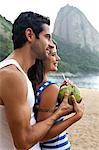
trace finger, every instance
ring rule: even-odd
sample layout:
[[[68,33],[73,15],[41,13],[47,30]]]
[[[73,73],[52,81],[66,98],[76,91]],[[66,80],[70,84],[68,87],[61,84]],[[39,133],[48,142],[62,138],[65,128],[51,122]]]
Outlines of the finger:
[[[77,103],[76,99],[74,95],[71,95],[73,104],[77,104]]]
[[[64,93],[64,96],[63,101],[68,101],[68,98],[69,94],[68,93]]]
[[[84,108],[84,103],[83,99],[80,103],[80,106],[81,104]]]

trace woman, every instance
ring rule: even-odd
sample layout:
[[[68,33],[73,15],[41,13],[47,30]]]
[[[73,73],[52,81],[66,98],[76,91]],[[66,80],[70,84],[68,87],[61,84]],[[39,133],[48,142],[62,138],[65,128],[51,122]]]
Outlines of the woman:
[[[48,73],[51,71],[57,71],[58,63],[60,59],[60,58],[57,54],[57,46],[54,42],[52,47],[51,48],[48,58],[42,62],[43,61],[37,60],[34,66],[29,70],[28,74],[29,78],[31,81],[34,88],[36,100],[35,109],[36,107],[35,115],[37,122],[41,121],[47,118],[52,115],[52,114],[56,109],[57,105],[58,107],[58,102],[57,98],[58,96],[59,88],[56,83],[53,82],[48,80]],[[66,133],[66,129],[81,118],[83,114],[84,107],[83,106],[83,102],[79,104],[76,103],[75,98],[73,98],[74,103],[73,101],[72,111],[73,113],[73,108],[75,112],[73,116],[68,118],[68,119],[63,120],[65,119],[63,117],[56,121],[54,125],[40,144],[42,150],[53,150],[57,149],[66,150],[70,150],[70,143],[68,140]]]

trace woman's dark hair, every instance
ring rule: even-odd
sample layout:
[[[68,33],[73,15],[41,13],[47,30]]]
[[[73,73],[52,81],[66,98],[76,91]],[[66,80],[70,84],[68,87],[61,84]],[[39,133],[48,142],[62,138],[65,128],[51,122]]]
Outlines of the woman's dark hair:
[[[29,67],[28,73],[28,77],[29,79],[32,83],[33,88],[34,90],[34,94],[36,91],[36,86],[42,82],[44,77],[45,67],[44,69],[43,61],[42,60],[36,59],[36,61],[34,65],[30,68]],[[53,40],[53,42],[56,46],[56,50],[57,49],[57,45],[56,41]]]
[[[50,19],[47,17],[45,17],[36,13],[32,12],[24,12],[22,13],[21,13],[15,21],[12,27],[12,38],[14,46],[14,49],[20,48],[24,45],[27,40],[25,35],[25,31],[27,28],[31,28],[35,34],[36,38],[40,39],[39,38],[39,34],[42,30],[43,32],[43,24],[47,24],[50,25]]]
[[[42,82],[43,81],[44,71],[43,61],[38,59],[37,58],[35,64],[30,67],[32,68],[29,68],[28,73],[28,77],[32,84],[34,91],[35,94],[36,90],[36,86]]]

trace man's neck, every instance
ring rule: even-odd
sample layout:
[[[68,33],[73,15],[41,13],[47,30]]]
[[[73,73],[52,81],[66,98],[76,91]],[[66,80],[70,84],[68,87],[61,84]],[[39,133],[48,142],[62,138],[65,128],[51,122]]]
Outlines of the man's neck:
[[[28,68],[29,69],[34,63],[35,65],[35,56],[34,58],[32,53],[32,55],[28,52],[30,51],[25,50],[21,48],[22,49],[17,49],[11,53],[11,55],[7,58],[11,58],[16,60],[22,68],[27,75]]]

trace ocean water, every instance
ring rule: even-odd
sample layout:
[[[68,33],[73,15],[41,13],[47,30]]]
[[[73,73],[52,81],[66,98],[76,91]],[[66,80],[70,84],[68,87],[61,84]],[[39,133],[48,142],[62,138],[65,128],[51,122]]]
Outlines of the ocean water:
[[[79,87],[86,88],[95,89],[99,90],[99,75],[88,75],[74,76],[68,76],[64,75],[66,76],[64,77],[69,79],[75,84]],[[49,79],[50,79],[55,82],[59,85],[61,85],[62,84],[64,80],[63,75],[59,75],[58,77],[58,74],[54,75],[56,74],[52,75],[49,75]]]

